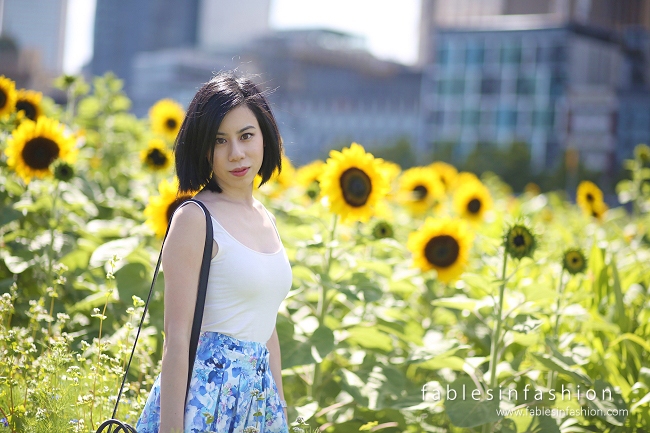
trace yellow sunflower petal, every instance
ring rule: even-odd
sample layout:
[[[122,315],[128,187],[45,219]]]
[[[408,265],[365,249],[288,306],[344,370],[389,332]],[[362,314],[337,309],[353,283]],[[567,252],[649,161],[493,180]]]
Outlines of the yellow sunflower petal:
[[[3,75],[0,75],[0,119],[8,117],[14,111],[17,95],[15,87],[15,82],[8,78]]]
[[[322,172],[325,166],[325,162],[320,160],[316,160],[306,165],[302,166],[297,169],[295,174],[296,178],[296,183],[306,188],[310,187],[313,182],[316,182],[319,176]]]
[[[170,141],[174,141],[179,131],[184,118],[184,111],[182,106],[175,101],[170,99],[162,99],[152,106],[149,112],[149,116],[153,132],[162,136]]]
[[[151,197],[149,203],[144,211],[144,215],[147,217],[146,224],[150,226],[158,237],[161,238],[165,235],[169,221],[175,210],[185,201],[192,197],[195,194],[186,194],[178,195],[179,183],[176,177],[172,182],[164,179],[160,182],[158,188],[159,192],[158,196]]]
[[[468,180],[460,182],[454,194],[454,209],[458,215],[473,222],[479,222],[483,220],[486,212],[491,209],[493,204],[490,192],[479,180],[472,181]]]
[[[587,214],[592,214],[595,207],[598,210],[603,202],[603,193],[593,182],[587,181],[581,181],[578,187],[576,195],[576,201],[579,207]]]
[[[399,199],[413,214],[421,214],[426,212],[437,206],[445,193],[445,188],[437,172],[430,167],[413,167],[403,172],[399,180]]]
[[[446,193],[451,191],[455,188],[456,180],[457,182],[458,171],[453,165],[440,161],[436,161],[429,166],[437,172],[440,177],[441,181],[445,187]]]
[[[168,150],[164,141],[159,139],[151,139],[148,144],[148,148],[141,151],[140,154],[141,161],[149,168],[155,171],[163,170],[169,167],[172,161],[172,153]]]
[[[41,106],[42,96],[41,92],[30,90],[20,89],[17,94],[15,109],[16,112],[23,112],[25,117],[31,120],[36,121],[41,116],[43,111]]]
[[[390,188],[387,176],[381,166],[382,162],[369,153],[365,152],[364,148],[356,143],[352,143],[350,147],[339,151],[332,150],[323,171],[319,177],[321,195],[327,197],[330,210],[342,217],[342,221],[357,221],[366,222],[376,211],[375,207],[388,192]]]
[[[418,267],[424,272],[435,269],[439,280],[443,282],[449,282],[458,278],[463,272],[468,262],[469,254],[473,238],[465,222],[448,218],[436,219],[429,217],[418,231],[411,233],[408,238],[407,247],[413,254],[414,265]]]
[[[14,130],[8,140],[5,152],[8,158],[7,164],[12,169],[28,184],[33,177],[42,178],[53,175],[52,165],[58,158],[71,164],[75,162],[78,151],[75,147],[75,139],[73,135],[65,133],[64,126],[55,120],[42,116],[36,122],[26,120]]]

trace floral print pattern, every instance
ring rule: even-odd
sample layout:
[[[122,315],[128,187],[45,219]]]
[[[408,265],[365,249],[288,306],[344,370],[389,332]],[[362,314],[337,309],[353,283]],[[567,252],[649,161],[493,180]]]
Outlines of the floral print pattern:
[[[288,426],[269,364],[269,352],[263,343],[241,340],[216,332],[204,332],[200,334],[196,357],[185,410],[184,433],[223,432],[246,433],[288,433]],[[158,433],[160,420],[160,376],[157,377],[136,427],[138,433]]]

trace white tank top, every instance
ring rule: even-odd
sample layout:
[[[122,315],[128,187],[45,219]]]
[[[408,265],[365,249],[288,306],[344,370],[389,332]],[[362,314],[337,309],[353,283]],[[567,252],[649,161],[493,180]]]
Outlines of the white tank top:
[[[211,216],[213,224],[213,236],[218,246],[218,252],[211,261],[201,331],[210,331],[222,333],[241,340],[265,343],[270,339],[275,326],[279,307],[291,288],[292,280],[292,272],[288,258],[276,227],[268,210],[264,207],[280,241],[280,249],[273,253],[261,253],[246,247],[226,231],[215,218]]]

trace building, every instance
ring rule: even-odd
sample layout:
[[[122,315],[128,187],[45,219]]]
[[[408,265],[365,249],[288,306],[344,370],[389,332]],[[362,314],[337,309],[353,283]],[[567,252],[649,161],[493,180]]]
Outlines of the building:
[[[155,101],[164,97],[172,97],[186,106],[200,85],[209,79],[214,71],[235,69],[242,74],[252,75],[266,92],[279,124],[287,154],[295,164],[301,164],[327,156],[329,149],[356,141],[369,148],[388,146],[400,139],[415,143],[418,129],[421,74],[405,66],[376,59],[365,49],[363,40],[348,34],[326,30],[294,30],[273,33],[255,40],[243,48],[217,52],[194,49],[182,50],[165,50],[139,54],[135,60],[133,101],[136,114],[143,115]]]
[[[94,33],[94,43],[93,58],[90,70],[93,75],[102,75],[110,70],[125,81],[125,88],[129,93],[132,88],[132,60],[138,52],[180,47],[193,46],[197,43],[197,24],[199,9],[199,0],[97,0]]]
[[[643,27],[650,1],[642,0],[623,2],[611,0],[423,0],[423,46],[428,47],[423,74],[421,131],[418,145],[423,152],[444,144],[452,144],[456,161],[461,161],[479,145],[506,146],[515,141],[525,141],[530,147],[534,167],[537,171],[555,166],[561,162],[564,152],[570,149],[579,153],[581,162],[588,169],[607,172],[614,169],[618,158],[626,152],[619,152],[621,89],[629,88],[636,79],[635,89],[644,88],[650,75],[643,37],[647,32]],[[638,49],[632,51],[624,36],[631,31],[635,32]]]
[[[49,0],[45,2],[38,0],[1,0],[0,4],[1,32],[3,42],[0,66],[0,74],[4,74],[16,80],[18,86],[44,91],[50,90],[51,80],[62,73],[64,50],[67,9],[67,0]]]

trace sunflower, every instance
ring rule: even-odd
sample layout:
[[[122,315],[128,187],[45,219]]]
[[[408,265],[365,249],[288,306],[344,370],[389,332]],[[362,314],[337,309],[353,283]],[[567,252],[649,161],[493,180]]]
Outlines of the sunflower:
[[[584,254],[581,249],[577,248],[572,248],[565,251],[563,257],[563,268],[573,275],[584,272],[586,268],[587,260]]]
[[[181,105],[171,99],[162,99],[152,106],[149,111],[149,116],[153,132],[159,134],[170,141],[174,141],[179,131],[184,118],[184,111]]]
[[[541,194],[541,189],[536,183],[530,182],[526,184],[524,188],[524,192],[530,195],[535,196]]]
[[[392,225],[388,222],[384,220],[379,220],[374,226],[372,230],[372,234],[375,239],[381,239],[386,238],[393,237],[394,231]]]
[[[58,162],[60,163],[55,164],[54,169],[54,176],[57,180],[61,181],[68,182],[74,177],[74,170],[73,166],[63,161]]]
[[[438,173],[439,177],[445,188],[445,192],[449,192],[454,189],[458,174],[458,170],[454,166],[444,162],[440,161],[436,161],[429,166]]]
[[[71,163],[75,162],[77,153],[74,136],[65,134],[63,125],[55,120],[42,116],[35,122],[28,120],[24,121],[13,132],[9,138],[5,152],[8,158],[7,164],[28,184],[33,177],[41,178],[53,175],[51,165],[58,159]]]
[[[479,180],[474,181],[464,181],[460,183],[454,195],[454,207],[458,215],[473,222],[478,222],[483,220],[486,211],[492,207],[492,199],[489,190]]]
[[[407,170],[402,173],[399,183],[400,199],[409,209],[413,214],[421,214],[425,212],[438,204],[440,198],[444,195],[445,191],[444,186],[435,170],[429,167],[415,167]]]
[[[306,193],[311,199],[315,199],[319,196],[320,192],[318,177],[324,169],[325,163],[320,160],[316,160],[296,170],[296,182],[306,189]]]
[[[283,153],[282,158],[282,169],[280,173],[275,172],[272,178],[274,180],[285,189],[293,185],[296,172],[295,168],[288,157],[287,157]]]
[[[324,161],[318,160],[312,162],[297,169],[295,174],[296,178],[296,183],[306,188],[310,187],[313,182],[318,182],[318,177],[324,169],[325,165]]]
[[[14,111],[16,102],[16,96],[15,82],[8,78],[7,79],[4,75],[0,75],[0,119],[8,117]]]
[[[375,158],[381,162],[381,167],[388,179],[391,184],[394,180],[398,178],[398,177],[402,171],[400,165],[395,163],[391,161],[385,160],[381,158]]]
[[[535,236],[527,226],[522,224],[515,224],[508,230],[504,238],[504,244],[507,254],[511,256],[514,259],[520,259],[524,257],[532,257],[537,245]]]
[[[638,144],[634,149],[634,153],[636,158],[641,161],[642,164],[649,164],[650,162],[650,148],[648,145],[644,144]]]
[[[469,231],[465,222],[459,220],[445,219],[434,219],[429,217],[419,230],[410,234],[407,244],[408,249],[412,252],[415,265],[425,272],[435,268],[439,280],[443,282],[450,282],[461,275],[468,261],[469,251],[473,238]]]
[[[171,165],[172,157],[172,153],[168,150],[164,141],[160,139],[153,139],[149,141],[148,148],[140,152],[140,156],[141,160],[146,166],[155,171],[163,170],[167,168]]]
[[[595,184],[589,181],[582,181],[577,188],[576,201],[579,207],[587,214],[592,214],[595,207],[600,209],[600,204],[603,203],[603,193]]]
[[[377,160],[372,154],[366,153],[363,147],[353,142],[349,148],[345,148],[341,151],[332,150],[323,171],[318,179],[320,183],[321,194],[328,198],[330,210],[341,216],[343,221],[353,220],[365,222],[376,212],[376,206],[388,192],[390,188],[388,179],[382,168],[382,161]]]
[[[18,112],[22,111],[27,119],[35,121],[42,115],[41,100],[42,102],[42,94],[43,93],[31,90],[20,89],[17,93],[16,105],[15,106],[15,111]]]
[[[158,184],[159,196],[152,197],[143,214],[147,217],[146,224],[150,226],[158,237],[161,238],[165,235],[169,221],[175,210],[185,201],[193,197],[194,194],[185,194],[179,195],[178,191],[179,185],[178,179],[176,177],[172,183],[164,179]]]
[[[610,209],[609,208],[607,204],[603,201],[598,202],[594,203],[589,212],[590,215],[600,221],[603,219],[605,212]]]

